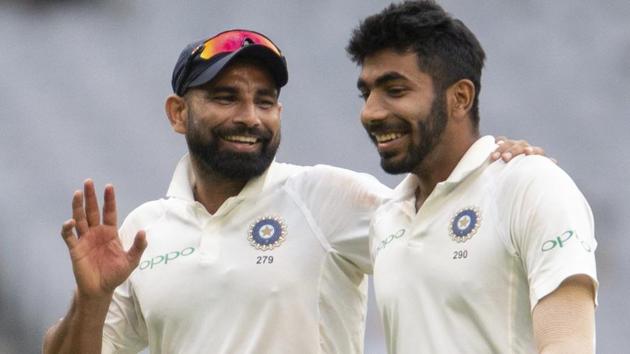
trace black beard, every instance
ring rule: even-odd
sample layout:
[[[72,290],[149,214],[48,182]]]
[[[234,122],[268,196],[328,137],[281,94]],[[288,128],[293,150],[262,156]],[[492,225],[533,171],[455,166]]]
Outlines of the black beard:
[[[393,174],[408,173],[421,164],[425,159],[434,149],[438,144],[445,129],[447,121],[445,104],[444,93],[439,93],[432,102],[431,110],[426,120],[417,120],[417,129],[418,139],[411,139],[412,143],[406,156],[402,162],[394,162],[388,159],[388,156],[381,156],[381,167],[388,173]],[[418,145],[413,143],[414,140],[419,141]]]
[[[262,146],[260,152],[256,153],[242,153],[223,150],[219,148],[219,133],[215,130],[211,131],[209,138],[204,137],[189,116],[186,138],[187,144],[192,158],[197,161],[202,173],[207,175],[218,174],[226,178],[245,181],[263,174],[272,162],[279,146],[280,140],[280,132],[274,140],[271,133],[257,129],[250,129],[246,128],[229,130],[229,132],[222,132],[221,136],[232,135],[252,135],[260,138]]]

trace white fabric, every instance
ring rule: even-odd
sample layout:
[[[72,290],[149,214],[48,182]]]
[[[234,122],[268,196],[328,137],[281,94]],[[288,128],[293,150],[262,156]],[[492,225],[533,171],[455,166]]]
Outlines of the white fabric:
[[[366,303],[366,273],[371,272],[367,235],[369,221],[374,209],[392,192],[371,176],[328,166],[304,167],[274,162],[264,175],[249,182],[238,196],[228,199],[213,216],[199,203],[194,201],[192,192],[193,178],[189,157],[184,157],[176,169],[167,198],[144,204],[130,214],[121,228],[121,237],[128,248],[138,228],[147,230],[148,247],[139,266],[125,283],[117,289],[106,322],[103,345],[105,353],[135,353],[148,345],[152,353],[296,353],[362,353]],[[257,250],[248,241],[250,227],[257,219],[269,216],[284,220],[287,229],[286,240],[273,250]]]
[[[416,176],[409,175],[395,190],[393,199],[378,209],[371,226],[371,252],[374,263],[374,277],[377,302],[384,323],[389,354],[432,353],[522,353],[535,352],[533,337],[531,311],[540,299],[557,288],[564,279],[575,274],[588,274],[596,282],[594,251],[596,246],[591,209],[569,176],[544,156],[519,156],[507,164],[501,161],[491,162],[487,158],[496,147],[493,136],[480,139],[469,149],[446,181],[438,184],[416,214],[414,193],[418,184]],[[453,239],[450,234],[452,226],[461,236]],[[478,220],[473,224],[473,210],[477,210]]]

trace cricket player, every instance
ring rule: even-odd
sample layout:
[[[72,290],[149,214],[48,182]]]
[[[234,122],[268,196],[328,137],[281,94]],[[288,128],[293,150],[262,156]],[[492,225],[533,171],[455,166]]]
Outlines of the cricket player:
[[[494,137],[480,135],[478,104],[481,74],[485,54],[473,33],[459,20],[452,17],[433,1],[408,1],[388,6],[380,13],[366,18],[354,31],[347,48],[350,55],[361,67],[358,87],[364,99],[361,120],[381,156],[381,165],[388,173],[409,173],[395,190],[392,198],[376,211],[371,227],[371,256],[373,261],[376,298],[385,329],[389,354],[445,353],[592,353],[594,349],[594,312],[597,284],[593,216],[586,200],[568,175],[548,159],[538,156],[519,156],[508,164],[494,162],[487,157],[496,147]]]

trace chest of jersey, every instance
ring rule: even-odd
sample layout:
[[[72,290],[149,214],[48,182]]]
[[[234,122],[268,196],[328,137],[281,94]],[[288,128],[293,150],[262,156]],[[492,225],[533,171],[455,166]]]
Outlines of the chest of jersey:
[[[138,268],[132,278],[132,286],[147,322],[156,325],[167,319],[170,323],[221,322],[241,316],[250,316],[277,311],[290,303],[292,308],[303,309],[305,313],[316,309],[317,279],[325,252],[301,213],[280,189],[275,193],[257,200],[229,201],[214,215],[208,215],[199,204],[189,205],[186,213],[178,212],[171,213],[147,230],[149,245]]]
[[[497,351],[493,344],[508,345],[515,328],[531,330],[529,311],[527,280],[520,258],[509,248],[509,223],[501,219],[501,212],[492,198],[493,189],[488,180],[480,179],[457,187],[461,190],[440,191],[426,202],[417,213],[411,201],[402,202],[378,213],[373,226],[371,251],[374,262],[375,289],[380,310],[387,327],[406,329],[420,333],[412,336],[407,333],[406,338],[418,338],[399,344],[426,348],[430,343],[445,342],[454,351],[488,352]],[[452,340],[444,336],[449,333],[461,333],[460,340]],[[520,334],[523,339],[529,335],[525,332]]]
[[[468,297],[479,299],[478,294],[487,294],[490,288],[501,287],[509,282],[518,264],[516,257],[509,253],[499,233],[504,232],[494,221],[497,209],[482,198],[466,197],[452,203],[445,203],[439,206],[439,211],[412,215],[401,213],[389,214],[374,225],[375,240],[372,251],[374,258],[375,275],[384,281],[392,292],[408,291],[407,287],[416,288],[424,284],[433,292],[443,292],[443,299],[464,299]]]

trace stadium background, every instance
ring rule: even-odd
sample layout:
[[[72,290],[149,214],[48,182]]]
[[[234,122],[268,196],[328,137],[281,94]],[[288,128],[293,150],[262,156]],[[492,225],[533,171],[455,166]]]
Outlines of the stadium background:
[[[163,111],[163,100],[170,92],[170,75],[175,59],[185,43],[228,28],[241,27],[256,29],[274,38],[289,60],[290,82],[282,93],[284,134],[278,160],[302,164],[327,163],[372,173],[392,187],[401,178],[381,173],[375,152],[358,123],[360,103],[355,86],[358,69],[347,59],[343,47],[358,20],[385,7],[386,1],[201,1],[136,0],[132,1],[0,1],[0,168],[0,353],[38,353],[44,329],[66,312],[74,284],[66,249],[58,234],[61,222],[69,217],[70,196],[86,177],[94,177],[99,190],[109,181],[117,186],[121,218],[138,204],[164,195],[175,164],[185,150],[184,138],[171,132]],[[481,132],[523,138],[544,147],[576,181],[592,205],[596,221],[598,271],[601,283],[597,320],[599,353],[614,353],[630,346],[629,328],[630,220],[628,213],[630,156],[627,143],[630,130],[630,2],[623,0],[596,2],[581,0],[479,1],[443,0],[444,8],[466,22],[480,40],[489,56],[481,85]],[[384,353],[383,340],[373,304],[370,308],[366,353]]]

